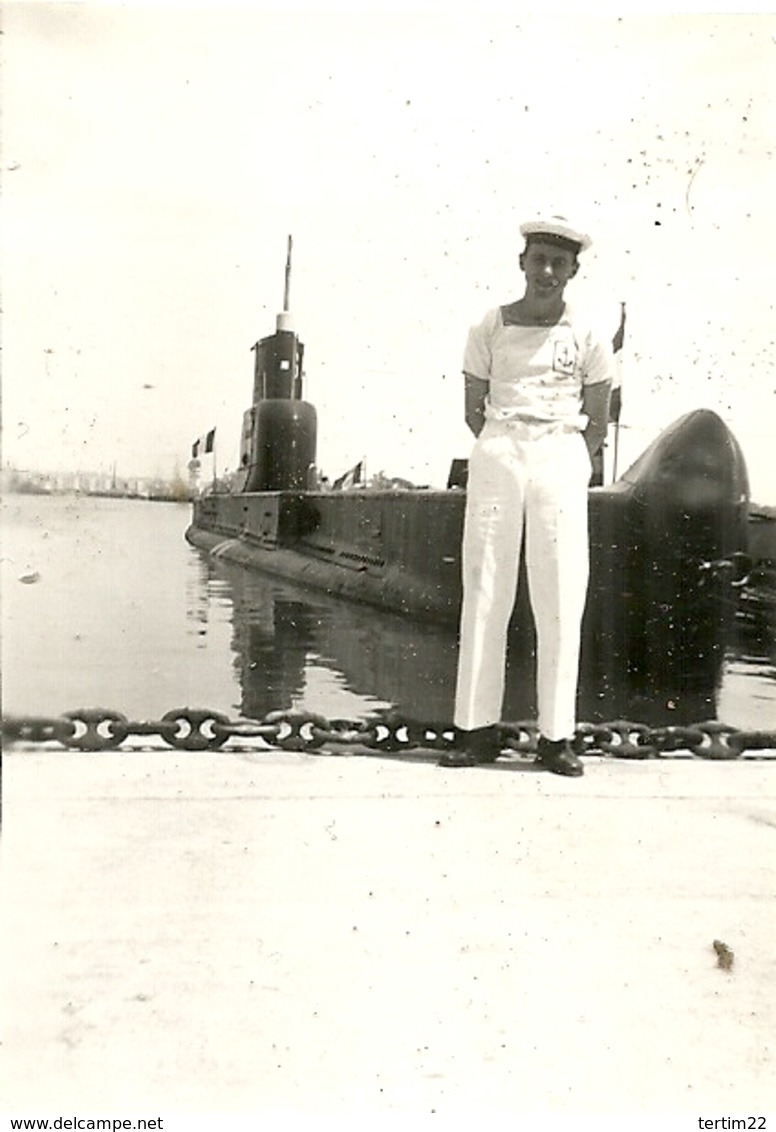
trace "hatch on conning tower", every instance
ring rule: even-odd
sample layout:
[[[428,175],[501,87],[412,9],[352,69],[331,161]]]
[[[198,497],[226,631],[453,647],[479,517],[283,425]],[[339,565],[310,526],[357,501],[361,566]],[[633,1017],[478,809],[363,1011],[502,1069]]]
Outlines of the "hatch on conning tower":
[[[303,399],[303,365],[304,347],[296,335],[289,306],[292,239],[288,236],[283,309],[277,316],[275,333],[259,340],[251,349],[255,352],[253,398],[253,406],[244,413],[240,460],[241,468],[247,470],[244,492],[293,490],[306,490],[312,487],[316,462],[317,418],[315,408]]]

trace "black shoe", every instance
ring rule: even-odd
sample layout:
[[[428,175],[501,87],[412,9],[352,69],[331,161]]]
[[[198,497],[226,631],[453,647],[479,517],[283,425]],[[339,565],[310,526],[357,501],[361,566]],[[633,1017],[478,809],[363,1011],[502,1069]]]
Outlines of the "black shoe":
[[[538,751],[537,762],[552,772],[558,774],[571,777],[578,777],[584,775],[584,768],[582,762],[572,749],[570,739],[552,741],[540,735],[538,742]]]
[[[442,755],[438,762],[439,766],[449,768],[462,768],[494,763],[498,757],[501,748],[497,728],[494,724],[485,727],[459,732],[460,740],[463,745],[463,749],[448,752]]]

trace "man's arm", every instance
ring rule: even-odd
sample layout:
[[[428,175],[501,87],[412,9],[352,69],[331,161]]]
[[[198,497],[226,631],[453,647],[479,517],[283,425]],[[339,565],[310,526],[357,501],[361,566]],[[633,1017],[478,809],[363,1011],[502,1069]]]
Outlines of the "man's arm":
[[[583,387],[582,402],[582,411],[588,418],[588,424],[583,435],[591,457],[600,449],[606,438],[609,415],[609,408],[611,389],[611,383],[607,380]]]
[[[465,417],[467,425],[476,437],[480,434],[484,425],[485,417],[485,408],[489,386],[489,381],[474,376],[465,372]]]

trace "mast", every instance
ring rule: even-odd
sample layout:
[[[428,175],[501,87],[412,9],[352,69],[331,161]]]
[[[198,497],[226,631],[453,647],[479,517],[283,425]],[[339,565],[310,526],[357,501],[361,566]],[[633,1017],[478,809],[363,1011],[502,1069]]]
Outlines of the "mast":
[[[292,245],[293,245],[292,236],[289,234],[287,241],[287,253],[284,278],[284,287],[283,310],[276,315],[276,331],[286,331],[293,332],[293,319],[290,309],[290,293],[291,271]]]
[[[289,234],[287,242],[287,256],[285,268],[285,280],[284,289],[283,312],[290,312],[290,307],[289,305],[290,293],[291,263],[292,251],[292,235]]]

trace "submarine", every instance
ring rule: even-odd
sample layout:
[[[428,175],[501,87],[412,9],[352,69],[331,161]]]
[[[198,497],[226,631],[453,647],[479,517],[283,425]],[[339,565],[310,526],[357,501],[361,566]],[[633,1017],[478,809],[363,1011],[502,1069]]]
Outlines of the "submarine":
[[[588,681],[596,681],[602,704],[616,715],[641,705],[654,722],[682,722],[713,717],[714,695],[720,683],[734,606],[730,596],[747,560],[749,489],[745,459],[738,441],[717,413],[701,407],[672,422],[612,485],[589,487],[590,580],[582,634],[582,667]],[[291,241],[289,237],[283,310],[277,315],[275,332],[254,343],[253,402],[243,415],[239,467],[228,492],[209,490],[194,499],[186,538],[191,545],[219,559],[282,578],[336,598],[395,613],[421,624],[457,625],[461,600],[461,553],[466,488],[453,473],[446,489],[320,490],[316,485],[317,413],[303,395],[304,346],[297,335],[289,307]],[[525,584],[520,584],[510,627],[510,651],[519,665],[535,654],[535,633]]]

